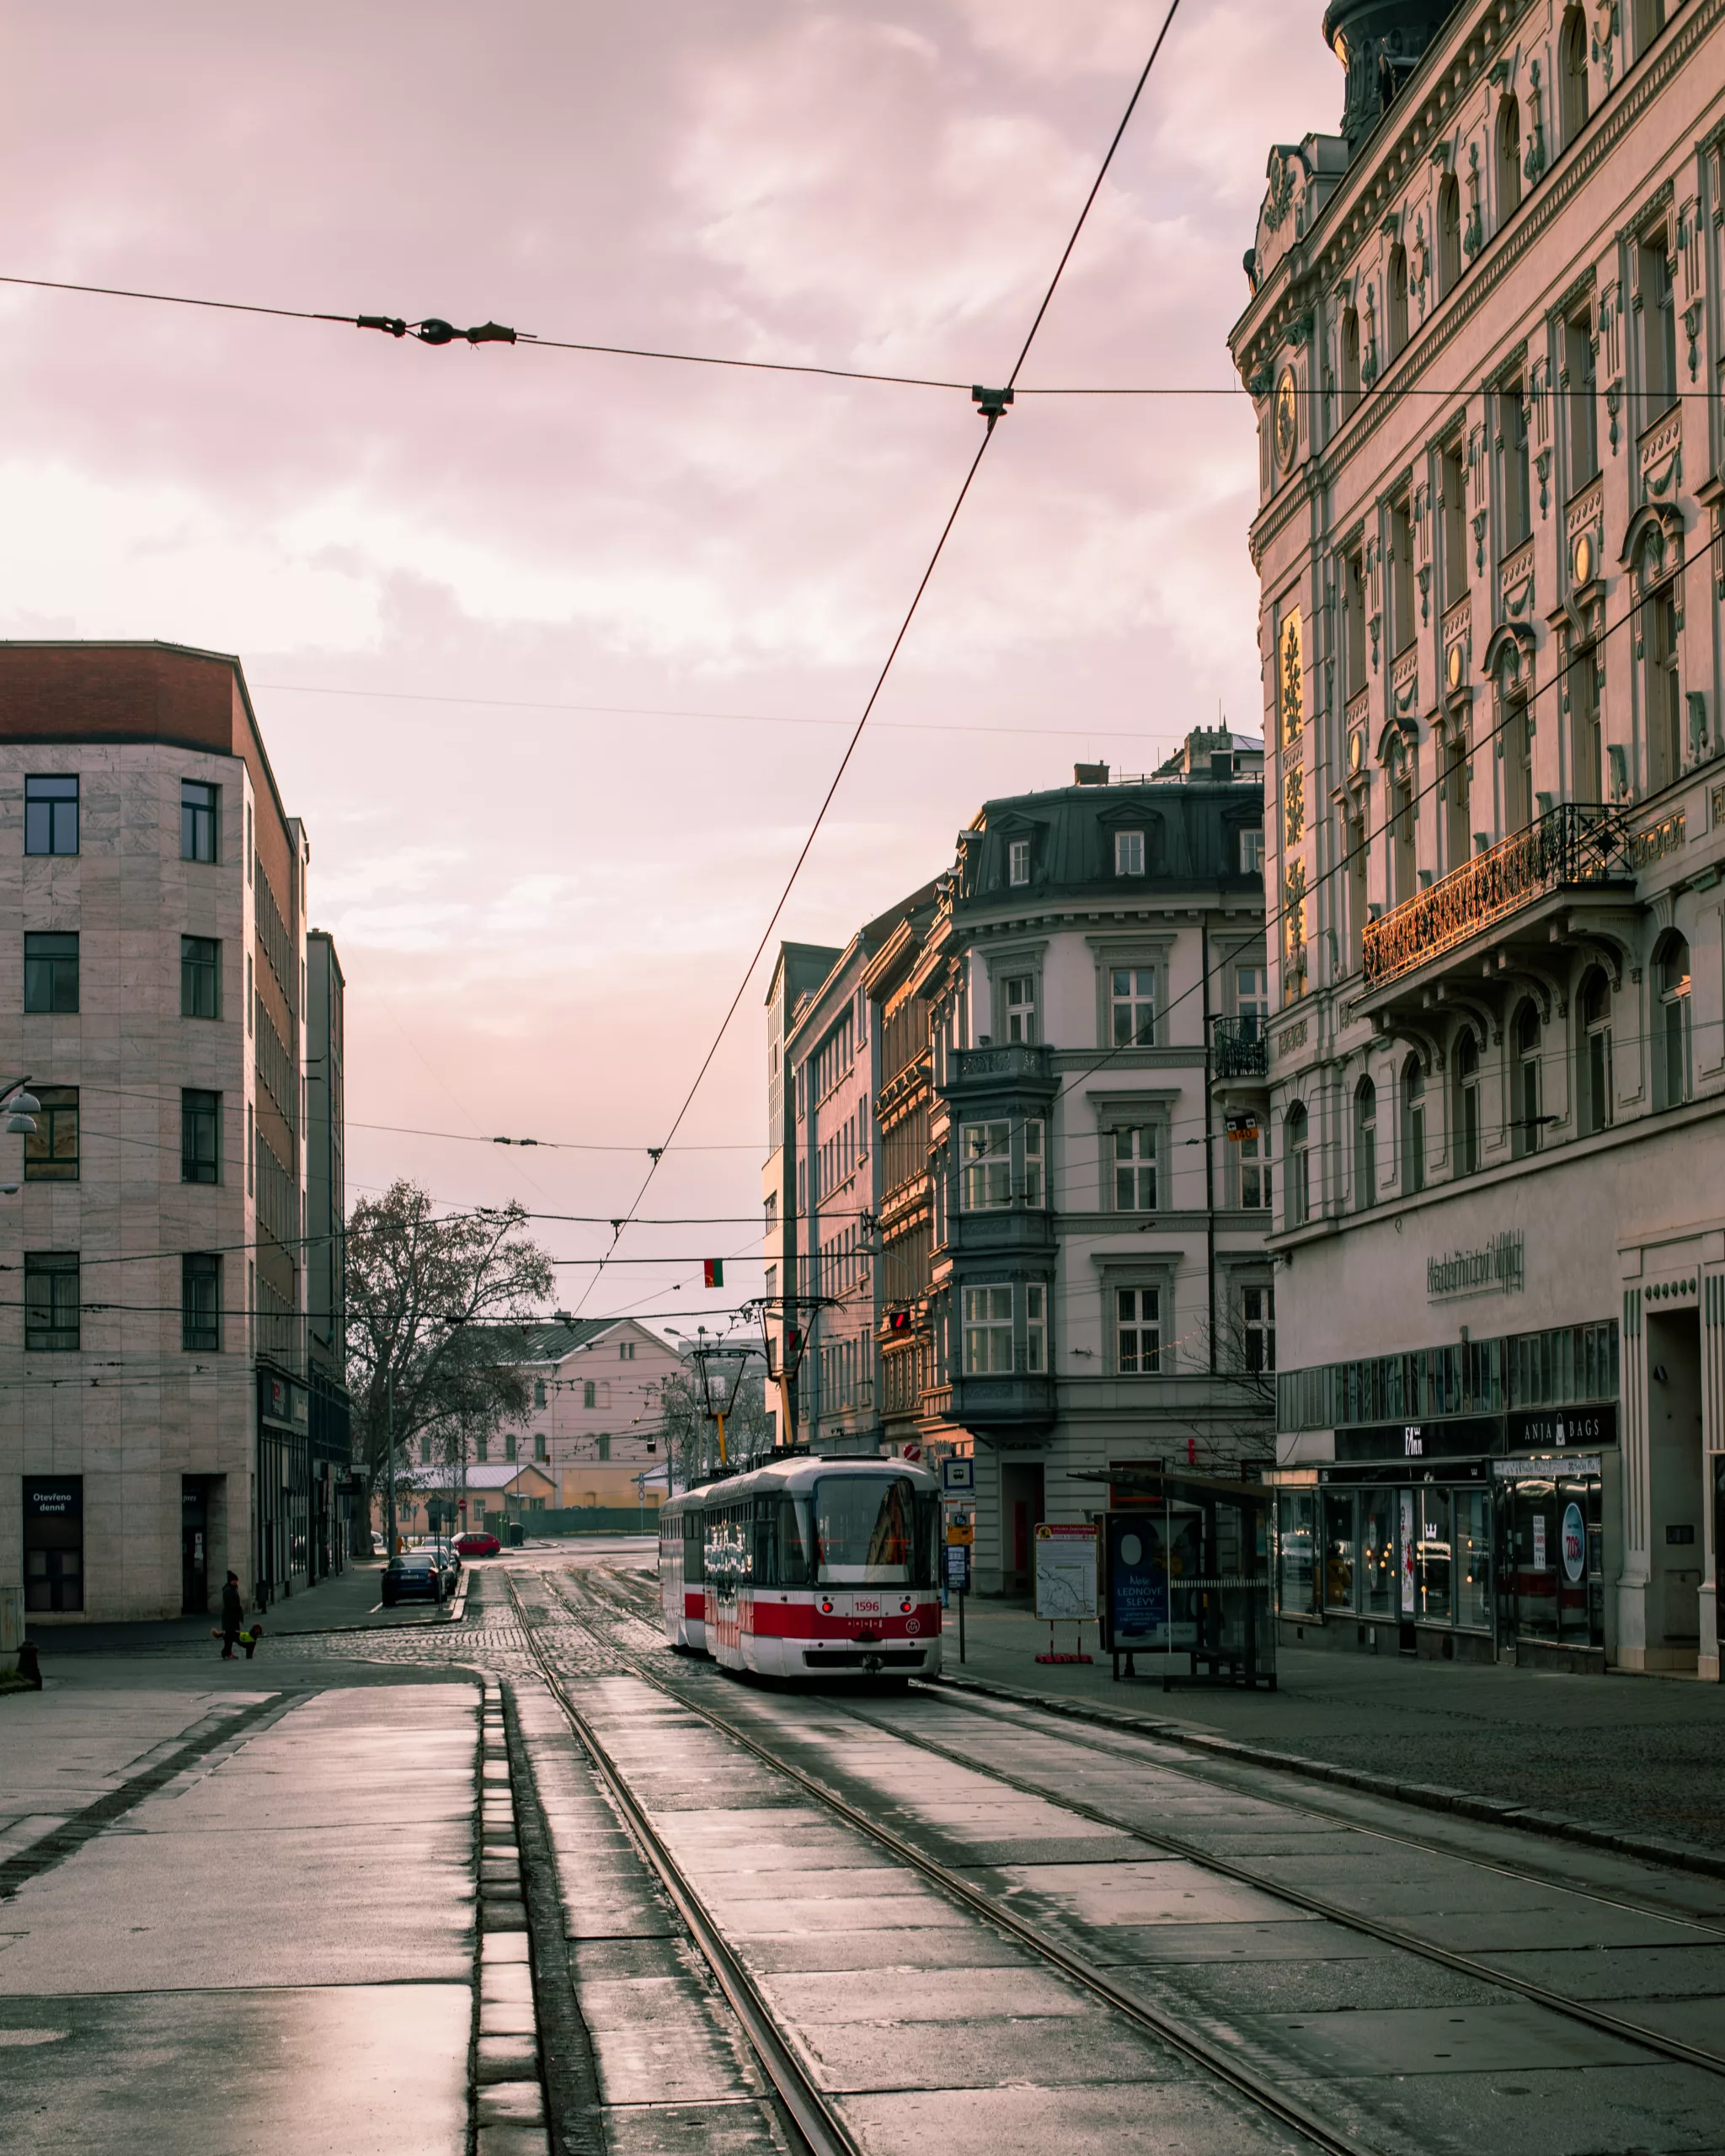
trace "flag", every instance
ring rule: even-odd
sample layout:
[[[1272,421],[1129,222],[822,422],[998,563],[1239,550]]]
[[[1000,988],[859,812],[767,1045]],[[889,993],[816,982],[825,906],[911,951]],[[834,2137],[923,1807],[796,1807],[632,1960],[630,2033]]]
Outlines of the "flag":
[[[720,1259],[709,1259],[703,1262],[703,1283],[706,1288],[724,1288],[724,1261]]]

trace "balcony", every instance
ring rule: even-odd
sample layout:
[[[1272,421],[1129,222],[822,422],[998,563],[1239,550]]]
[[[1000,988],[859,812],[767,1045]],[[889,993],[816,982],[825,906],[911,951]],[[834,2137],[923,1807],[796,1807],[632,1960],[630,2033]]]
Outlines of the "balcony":
[[[1268,1067],[1268,1040],[1264,1021],[1256,1017],[1215,1018],[1212,1022],[1212,1073],[1218,1081],[1267,1080]]]
[[[1598,890],[1628,881],[1626,865],[1621,859],[1625,831],[1621,816],[1607,808],[1566,803],[1534,822],[1365,928],[1361,1003],[1487,933],[1520,920],[1539,900],[1567,892]]]

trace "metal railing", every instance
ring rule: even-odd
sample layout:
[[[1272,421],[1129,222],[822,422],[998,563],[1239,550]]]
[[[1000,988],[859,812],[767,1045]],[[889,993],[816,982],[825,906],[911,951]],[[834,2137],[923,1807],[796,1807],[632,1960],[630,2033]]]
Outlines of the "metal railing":
[[[1597,885],[1608,880],[1623,840],[1622,819],[1613,809],[1566,803],[1502,841],[1365,928],[1362,972],[1365,993],[1382,987],[1514,914],[1536,899],[1564,888]]]
[[[1215,1077],[1225,1080],[1267,1078],[1268,1068],[1268,1039],[1264,1020],[1256,1017],[1219,1017],[1212,1021],[1212,1068]]]

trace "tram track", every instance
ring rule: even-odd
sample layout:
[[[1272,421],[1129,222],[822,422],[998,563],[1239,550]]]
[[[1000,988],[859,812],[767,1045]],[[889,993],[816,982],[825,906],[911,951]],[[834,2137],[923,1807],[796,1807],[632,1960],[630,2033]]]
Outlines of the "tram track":
[[[812,1774],[664,1678],[613,1640],[606,1643],[618,1667],[696,1717],[935,1886],[953,1902],[1024,1948],[1138,2029],[1181,2055],[1324,2156],[1386,2156],[1383,2148],[1339,2130],[1201,2031],[1132,1993],[1108,1974]],[[574,1702],[522,1609],[523,1630],[547,1686],[615,1798],[732,2005],[786,2110],[812,2149],[857,2151],[847,2129],[779,2034],[770,2008],[709,1917],[698,1894],[638,1801],[591,1721]],[[572,1613],[590,1621],[592,1616],[559,1580],[549,1583]],[[619,1604],[601,1594],[601,1614],[616,1614]],[[521,1608],[512,1577],[508,1588],[519,1611]]]
[[[908,1746],[993,1780],[1022,1796],[1058,1806],[1113,1833],[1129,1835],[1159,1855],[1177,1858],[1466,1978],[1507,1992],[1600,2034],[1637,2045],[1675,2063],[1725,2078],[1725,2051],[1696,2046],[1439,1943],[1405,1926],[1391,1923],[1232,1859],[1177,1833],[1150,1828],[1060,1790],[1057,1794],[1033,1780],[830,1696],[822,1703]],[[1279,1796],[1278,1805],[1481,1871],[1545,1887],[1552,1884],[1548,1876],[1457,1851],[1423,1838],[1373,1828],[1327,1807],[1305,1806]],[[1725,1946],[1725,1921],[1712,1924],[1573,1884],[1562,1891],[1601,1906],[1684,1924]],[[975,1713],[1001,1728],[1013,1727],[1012,1719],[971,1695],[940,1691],[941,1703]],[[610,1574],[595,1590],[631,1616],[647,1621],[649,1612]],[[1231,1785],[1186,1766],[1157,1760],[1158,1769],[1210,1790]],[[1060,1740],[1116,1761],[1130,1755],[1064,1727]],[[727,1718],[690,1704],[765,1758],[772,1756]],[[829,1801],[831,1795],[799,1769],[783,1768]]]

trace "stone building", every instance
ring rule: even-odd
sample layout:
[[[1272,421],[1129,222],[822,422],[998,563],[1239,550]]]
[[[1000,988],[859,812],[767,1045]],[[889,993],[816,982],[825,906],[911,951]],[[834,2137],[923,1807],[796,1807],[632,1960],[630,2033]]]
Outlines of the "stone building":
[[[1725,1029],[1722,1029],[1722,447],[1720,286],[1725,185],[1725,12],[1717,1],[1333,0],[1324,27],[1348,71],[1343,132],[1274,147],[1232,352],[1259,411],[1262,505],[1253,525],[1271,767],[1273,1106],[1281,1161],[1275,1250],[1285,1356],[1279,1406],[1284,1624],[1327,1645],[1717,1674],[1714,1507],[1725,1503]]]
[[[315,1426],[308,1385],[306,1238],[306,835],[282,804],[237,660],[163,644],[0,644],[0,1020],[6,1072],[27,1075],[42,1108],[17,1158],[18,1195],[4,1201],[4,1261],[17,1286],[0,1321],[0,1541],[19,1553],[32,1626],[203,1611],[230,1566],[260,1605],[342,1562],[347,1508],[345,1395],[327,1346]],[[340,1154],[339,1087],[323,1087],[326,1157]]]
[[[846,1300],[811,1322],[810,1353],[844,1345],[846,1355],[832,1413],[798,1433],[849,1449],[969,1452],[976,1461],[975,1585],[987,1593],[1026,1588],[1038,1522],[1077,1522],[1104,1504],[1107,1469],[1174,1460],[1231,1471],[1270,1460],[1276,1310],[1263,1241],[1271,1191],[1263,1121],[1263,744],[1226,732],[1198,732],[1161,772],[1135,780],[1085,766],[1072,787],[988,803],[963,834],[953,871],[864,930],[809,1001],[792,1043],[804,1081],[801,1152],[808,1165],[811,1248],[827,1252],[820,1280]],[[1226,1135],[1231,1102],[1240,1142]]]

